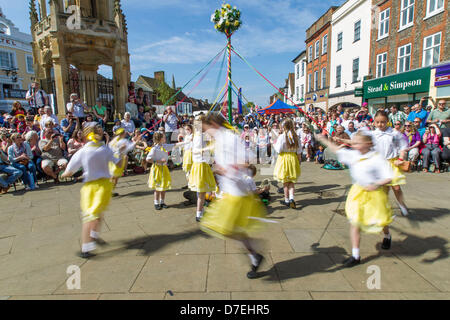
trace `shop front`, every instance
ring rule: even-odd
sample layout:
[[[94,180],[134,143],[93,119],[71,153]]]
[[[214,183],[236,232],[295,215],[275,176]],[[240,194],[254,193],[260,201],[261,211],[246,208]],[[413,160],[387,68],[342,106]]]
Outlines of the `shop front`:
[[[363,85],[364,99],[369,105],[369,110],[372,114],[381,108],[385,109],[395,105],[401,109],[405,106],[411,106],[419,102],[422,97],[429,96],[430,88],[430,80],[431,68],[427,67],[403,73],[365,81]]]
[[[432,87],[430,91],[430,95],[436,100],[441,99],[450,99],[450,62],[447,62],[434,67],[433,68],[431,74],[432,83]]]

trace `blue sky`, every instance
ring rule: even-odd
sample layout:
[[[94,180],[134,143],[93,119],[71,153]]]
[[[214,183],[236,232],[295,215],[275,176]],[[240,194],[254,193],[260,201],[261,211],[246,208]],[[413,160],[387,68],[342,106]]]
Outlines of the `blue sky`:
[[[154,71],[165,70],[167,82],[171,84],[172,74],[174,74],[177,86],[182,86],[226,45],[226,39],[223,34],[216,32],[210,20],[211,13],[223,3],[219,0],[122,0],[122,7],[127,19],[129,34],[129,51],[131,55],[132,80],[136,80],[139,75],[153,76]],[[277,86],[283,86],[289,72],[293,72],[293,60],[305,47],[304,41],[307,28],[332,5],[341,5],[345,0],[306,1],[302,0],[235,0],[228,2],[233,6],[237,6],[242,12],[243,25],[233,36],[232,42],[235,49]],[[275,92],[273,88],[235,56],[233,56],[233,81],[243,88],[244,96],[262,106],[268,105],[269,96]],[[13,1],[9,0],[0,0],[0,5],[5,15],[14,22],[22,32],[29,32],[28,0]],[[221,62],[221,58],[199,86],[192,92],[192,96],[213,101],[225,82],[225,71],[219,82],[220,86],[216,89]],[[187,94],[196,82],[195,81],[183,91]],[[108,71],[101,68],[104,73]]]

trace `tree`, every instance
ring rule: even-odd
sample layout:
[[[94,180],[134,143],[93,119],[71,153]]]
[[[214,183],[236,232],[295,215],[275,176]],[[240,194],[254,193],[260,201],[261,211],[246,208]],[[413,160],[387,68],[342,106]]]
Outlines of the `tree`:
[[[173,102],[175,101],[176,97],[173,97],[171,100],[170,98],[177,92],[171,88],[168,84],[163,81],[158,81],[159,84],[156,90],[158,100],[165,104],[165,105],[169,105]]]
[[[253,109],[255,108],[255,104],[252,102],[247,102],[249,103],[245,104],[245,108],[248,110],[251,110],[253,107]]]

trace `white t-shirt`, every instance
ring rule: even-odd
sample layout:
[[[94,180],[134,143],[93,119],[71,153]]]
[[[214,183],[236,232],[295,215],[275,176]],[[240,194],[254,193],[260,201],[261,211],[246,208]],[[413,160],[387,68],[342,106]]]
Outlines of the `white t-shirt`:
[[[366,134],[370,134],[372,136],[375,146],[375,150],[387,160],[392,159],[399,157],[400,152],[408,148],[408,143],[404,137],[400,132],[394,130],[389,126],[386,131],[382,131],[378,129],[374,131],[365,131]]]
[[[105,145],[98,147],[93,142],[89,142],[84,147],[74,154],[69,163],[66,170],[73,173],[78,171],[82,167],[84,172],[83,176],[84,182],[89,182],[104,178],[110,179],[109,162],[119,163],[121,159],[114,156],[114,152],[109,147]]]
[[[354,183],[364,187],[368,186],[382,180],[393,178],[393,171],[391,165],[378,153],[374,151],[370,151],[369,153],[363,155],[358,150],[341,149],[337,152],[338,160],[342,163],[348,165],[350,169],[350,174]]]

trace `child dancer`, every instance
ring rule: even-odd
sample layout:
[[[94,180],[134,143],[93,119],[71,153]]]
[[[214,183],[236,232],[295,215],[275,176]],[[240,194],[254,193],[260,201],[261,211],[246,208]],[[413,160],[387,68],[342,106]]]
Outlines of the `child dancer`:
[[[123,149],[124,153],[119,155],[125,160],[121,162],[121,166],[114,165],[114,162],[110,162],[109,166],[111,175],[112,176],[111,180],[113,184],[113,188],[115,189],[119,179],[123,175],[128,163],[127,153],[134,149],[135,143],[130,142],[127,138],[128,134],[124,128],[118,128],[114,133],[115,137],[110,141],[109,146],[117,156],[119,153],[119,149]],[[118,196],[118,193],[114,193],[113,196]]]
[[[294,122],[290,119],[286,119],[283,123],[283,133],[278,138],[277,142],[274,146],[274,148],[279,155],[274,170],[274,178],[279,182],[283,183],[284,189],[285,200],[280,202],[295,210],[296,206],[294,199],[295,183],[298,179],[301,173],[300,165],[302,154],[302,147],[298,137],[295,131]]]
[[[203,132],[202,123],[205,118],[206,117],[202,116],[194,122],[195,131],[192,144],[192,155],[193,163],[189,177],[189,189],[192,191],[197,192],[197,203],[196,220],[198,223],[203,215],[206,192],[214,192],[216,188],[216,184],[213,173],[209,164],[210,158],[209,152],[205,135]]]
[[[220,113],[209,113],[206,117],[203,125],[206,130],[212,135],[216,142],[215,147],[215,160],[216,164],[215,171],[217,172],[219,185],[223,196],[213,202],[207,209],[201,223],[201,227],[204,231],[220,237],[228,237],[242,242],[248,251],[251,262],[251,271],[247,273],[247,277],[252,279],[257,277],[257,271],[264,257],[254,250],[249,234],[261,225],[260,219],[265,217],[265,210],[264,206],[258,197],[250,189],[244,175],[248,174],[247,164],[245,166],[245,147],[241,139],[230,130],[231,126],[226,121]]]
[[[102,142],[103,130],[99,124],[91,123],[83,129],[83,136],[89,142],[72,157],[62,177],[67,178],[71,176],[83,167],[85,185],[81,189],[81,200],[80,204],[82,212],[82,219],[83,223],[82,232],[82,246],[80,256],[83,258],[88,258],[93,256],[92,251],[96,249],[96,243],[100,244],[105,243],[99,237],[100,225],[103,213],[110,201],[112,195],[113,185],[110,180],[111,177],[108,166],[109,162],[114,162],[119,168],[124,160],[120,157],[116,157],[111,149]]]
[[[165,144],[166,141],[165,134],[160,132],[154,132],[153,139],[154,145],[148,154],[146,160],[153,163],[150,173],[148,183],[150,189],[155,189],[154,198],[154,205],[156,210],[161,210],[169,207],[164,203],[166,191],[171,188],[171,176],[167,164],[169,157],[168,153],[177,145],[173,144]]]
[[[352,150],[341,148],[323,137],[319,137],[322,143],[330,148],[337,154],[339,161],[349,166],[352,179],[354,183],[349,192],[345,207],[346,214],[351,224],[350,232],[352,247],[352,256],[343,262],[345,267],[351,267],[360,263],[360,230],[369,233],[379,233],[383,230],[384,236],[382,248],[388,250],[391,245],[391,238],[388,225],[393,221],[392,216],[392,210],[389,202],[388,195],[384,186],[388,185],[394,179],[394,173],[389,162],[385,160],[381,154],[372,150],[373,145],[372,138],[366,131],[360,131],[354,135],[351,141]]]
[[[192,166],[193,162],[192,151],[193,129],[193,126],[189,124],[186,124],[185,127],[186,136],[184,137],[184,141],[178,145],[183,146],[184,153],[183,156],[183,164],[182,168],[186,175],[186,178],[189,182],[189,176]]]

